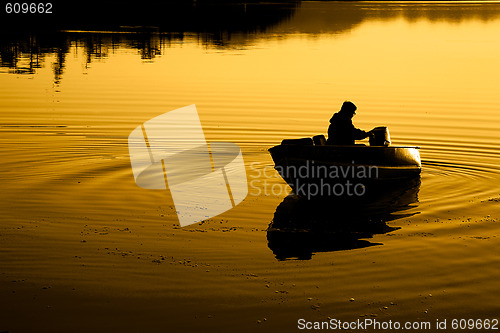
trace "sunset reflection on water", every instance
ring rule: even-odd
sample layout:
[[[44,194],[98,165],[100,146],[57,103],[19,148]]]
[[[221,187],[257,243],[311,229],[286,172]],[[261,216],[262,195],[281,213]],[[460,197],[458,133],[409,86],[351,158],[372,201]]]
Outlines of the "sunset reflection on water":
[[[112,326],[124,331],[177,329],[231,331],[235,326],[277,331],[296,328],[297,317],[318,320],[329,315],[346,321],[374,313],[381,319],[405,320],[470,317],[481,318],[498,316],[499,266],[498,248],[500,129],[500,61],[500,3],[302,2],[296,5],[274,5],[265,16],[266,5],[248,5],[246,13],[236,6],[232,23],[178,23],[154,17],[140,28],[116,19],[85,24],[76,20],[54,30],[1,30],[0,39],[0,161],[2,172],[0,247],[2,310],[0,316],[0,331],[32,331],[34,322],[43,322],[47,330],[104,331]],[[393,144],[419,146],[423,165],[418,195],[406,209],[383,220],[392,231],[376,233],[360,240],[381,246],[352,246],[348,249],[312,242],[303,257],[269,241],[267,229],[276,214],[295,212],[297,217],[329,215],[290,205],[285,192],[250,195],[236,208],[202,223],[180,229],[170,195],[165,191],[144,191],[134,184],[126,140],[132,130],[152,117],[195,103],[207,141],[233,142],[241,146],[249,180],[260,179],[256,184],[287,186],[278,176],[266,177],[257,170],[268,170],[274,165],[267,150],[283,140],[326,134],[329,119],[347,98],[359,107],[353,123],[362,129],[389,126]],[[22,319],[28,308],[33,322]],[[223,6],[213,10],[224,16]]]

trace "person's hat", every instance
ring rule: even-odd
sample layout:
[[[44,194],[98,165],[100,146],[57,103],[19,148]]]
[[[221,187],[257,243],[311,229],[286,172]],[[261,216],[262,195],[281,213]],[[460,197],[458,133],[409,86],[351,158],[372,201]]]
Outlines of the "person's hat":
[[[342,106],[340,110],[342,112],[350,113],[354,114],[357,109],[357,108],[353,102],[349,101],[345,101]]]

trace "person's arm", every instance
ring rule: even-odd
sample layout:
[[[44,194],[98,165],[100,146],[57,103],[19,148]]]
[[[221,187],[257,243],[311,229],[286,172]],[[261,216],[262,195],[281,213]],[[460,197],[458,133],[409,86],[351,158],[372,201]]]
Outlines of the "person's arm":
[[[355,128],[353,128],[353,135],[355,140],[360,140],[364,139],[369,136],[369,132],[366,132],[362,130]]]

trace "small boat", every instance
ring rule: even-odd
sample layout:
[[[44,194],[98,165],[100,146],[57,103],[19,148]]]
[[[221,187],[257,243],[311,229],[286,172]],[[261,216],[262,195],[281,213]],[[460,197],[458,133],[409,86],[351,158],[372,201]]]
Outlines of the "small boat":
[[[403,182],[419,176],[421,171],[421,162],[418,146],[390,146],[389,130],[385,127],[378,127],[371,131],[374,135],[370,139],[370,145],[361,144],[349,145],[327,145],[324,135],[319,135],[311,138],[293,139],[284,139],[281,144],[268,149],[275,164],[275,169],[290,186],[297,195],[310,197],[319,196],[365,196],[368,187],[376,187]]]

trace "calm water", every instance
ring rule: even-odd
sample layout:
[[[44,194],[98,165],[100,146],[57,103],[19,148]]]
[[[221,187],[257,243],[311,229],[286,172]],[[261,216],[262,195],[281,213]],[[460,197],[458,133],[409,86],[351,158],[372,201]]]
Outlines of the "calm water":
[[[82,330],[104,322],[103,330],[120,321],[127,330],[137,327],[229,330],[240,324],[244,329],[294,330],[298,318],[355,320],[362,316],[376,315],[379,320],[428,320],[460,318],[498,318],[500,207],[500,93],[500,3],[441,4],[304,2],[296,7],[274,8],[276,19],[249,28],[202,33],[191,27],[166,32],[158,29],[87,32],[75,29],[51,34],[2,33],[0,88],[1,243],[0,252],[2,292],[5,299],[0,330],[29,331],[30,323],[19,319],[24,310],[54,330],[72,326],[71,318],[87,318]],[[423,168],[418,198],[407,210],[392,217],[387,225],[400,229],[368,238],[371,246],[339,251],[334,246],[313,252],[309,260],[278,260],[267,242],[266,229],[289,190],[275,173],[268,178],[258,176],[274,165],[267,150],[285,138],[297,138],[325,133],[331,116],[347,98],[359,105],[355,125],[366,130],[382,125],[389,127],[394,145],[420,145]],[[165,112],[191,104],[196,104],[207,141],[231,141],[241,146],[250,184],[249,195],[237,208],[199,224],[179,229],[173,203],[167,192],[138,188],[134,183],[127,148],[127,136],[139,124]],[[118,311],[95,299],[127,305]],[[26,297],[11,292],[24,289]],[[135,315],[141,320],[132,323],[128,318]],[[109,310],[107,322],[101,312]]]

